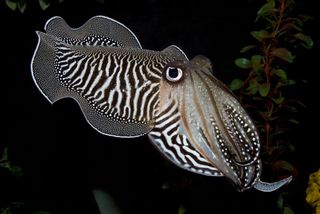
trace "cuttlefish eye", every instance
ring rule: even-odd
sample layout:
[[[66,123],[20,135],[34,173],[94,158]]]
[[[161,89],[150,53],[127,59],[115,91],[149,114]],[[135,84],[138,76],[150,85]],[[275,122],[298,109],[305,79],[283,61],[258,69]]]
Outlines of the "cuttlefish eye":
[[[181,68],[172,66],[168,66],[166,69],[165,74],[166,79],[171,82],[176,82],[180,80],[183,76],[183,72]]]

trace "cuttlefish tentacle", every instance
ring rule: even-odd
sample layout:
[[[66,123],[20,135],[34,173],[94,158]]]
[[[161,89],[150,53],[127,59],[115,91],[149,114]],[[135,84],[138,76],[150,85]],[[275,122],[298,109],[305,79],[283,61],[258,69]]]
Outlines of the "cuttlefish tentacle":
[[[285,185],[291,182],[292,180],[292,176],[290,176],[288,177],[283,179],[276,182],[270,183],[261,181],[260,179],[257,181],[253,187],[258,190],[264,192],[270,192],[274,191],[278,189],[284,185]]]

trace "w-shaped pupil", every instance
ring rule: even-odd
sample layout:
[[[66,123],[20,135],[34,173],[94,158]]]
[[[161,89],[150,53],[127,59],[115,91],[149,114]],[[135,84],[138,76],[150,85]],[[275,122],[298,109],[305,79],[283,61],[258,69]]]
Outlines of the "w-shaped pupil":
[[[172,78],[177,78],[179,74],[179,73],[178,69],[174,67],[170,67],[168,73],[169,77]]]

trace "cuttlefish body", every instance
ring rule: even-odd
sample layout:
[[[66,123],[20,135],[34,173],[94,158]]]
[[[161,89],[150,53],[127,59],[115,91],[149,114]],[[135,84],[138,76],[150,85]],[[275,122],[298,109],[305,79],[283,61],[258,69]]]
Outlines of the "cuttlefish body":
[[[189,171],[209,176],[226,176],[240,191],[254,187],[259,190],[268,192],[276,189],[291,181],[291,177],[272,183],[267,183],[260,180],[261,171],[260,148],[259,136],[256,128],[251,119],[235,97],[222,82],[216,79],[213,75],[210,61],[205,56],[197,56],[189,61],[183,51],[176,46],[172,45],[161,51],[155,51],[142,49],[137,37],[124,25],[112,19],[102,16],[95,16],[79,28],[70,28],[61,17],[53,17],[45,24],[45,33],[37,32],[39,40],[31,64],[32,76],[35,83],[44,96],[52,103],[66,97],[70,97],[77,101],[88,123],[100,133],[115,137],[130,138],[144,135],[148,135],[151,142],[166,158],[178,166]]]

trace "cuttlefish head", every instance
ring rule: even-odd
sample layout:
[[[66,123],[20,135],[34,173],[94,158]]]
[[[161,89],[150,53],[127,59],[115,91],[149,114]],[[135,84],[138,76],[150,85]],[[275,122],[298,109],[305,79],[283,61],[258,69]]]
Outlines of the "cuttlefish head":
[[[159,103],[157,111],[155,129],[148,135],[156,146],[166,157],[177,165],[185,169],[201,174],[212,176],[226,176],[240,191],[254,187],[262,191],[273,191],[289,181],[288,180],[274,183],[267,183],[260,181],[261,170],[260,149],[260,144],[258,132],[252,120],[235,97],[225,85],[214,77],[212,73],[212,66],[210,60],[203,56],[197,56],[190,61],[174,61],[169,63],[164,67],[162,79],[160,83]]]

